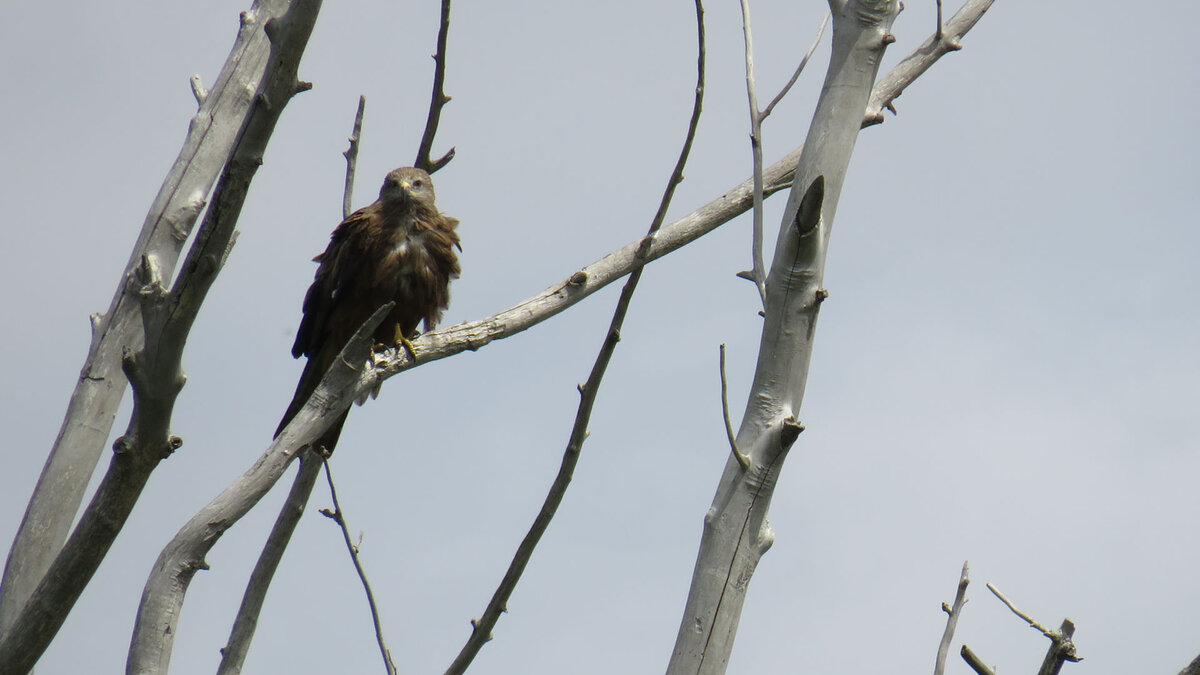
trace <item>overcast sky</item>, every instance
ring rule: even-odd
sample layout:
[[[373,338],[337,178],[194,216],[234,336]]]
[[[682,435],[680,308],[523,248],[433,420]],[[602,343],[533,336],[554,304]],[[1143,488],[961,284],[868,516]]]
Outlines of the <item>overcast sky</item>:
[[[807,427],[785,465],[770,516],[777,538],[750,584],[730,673],[929,672],[963,561],[970,559],[974,584],[957,636],[1003,673],[1035,672],[1048,644],[985,591],[990,581],[1042,623],[1077,622],[1078,673],[1174,673],[1200,652],[1198,385],[1198,94],[1197,4],[999,0],[956,53],[945,58],[898,99],[899,116],[861,134],[834,225],[822,312],[802,420]],[[0,423],[8,438],[0,484],[0,542],[7,549],[56,432],[89,343],[88,314],[107,308],[143,219],[196,111],[187,78],[215,79],[250,0],[198,3],[6,3],[0,27],[0,217],[5,233],[0,349],[8,356]],[[387,170],[412,162],[428,103],[437,2],[327,2],[299,72],[315,86],[288,105],[249,195],[236,248],[205,304],[183,357],[188,378],[172,426],[185,445],[159,467],[121,536],[37,669],[43,674],[122,671],[138,596],[159,550],[187,519],[251,464],[268,443],[302,368],[289,354],[304,292],[340,213],[344,151],[358,94],[368,97],[355,206],[370,202]],[[440,208],[461,220],[463,270],[444,324],[480,318],[517,303],[644,233],[682,140],[695,82],[692,2],[456,2],[450,39],[447,106],[435,151],[457,146],[458,157],[436,177]],[[754,286],[733,276],[750,265],[748,216],[648,267],[598,403],[582,459],[564,504],[473,673],[659,673],[672,649],[705,514],[728,454],[719,410],[718,344],[728,343],[732,410],[743,409],[761,329]],[[378,400],[353,411],[333,462],[343,507],[362,544],[393,653],[402,673],[442,672],[467,637],[556,472],[578,397],[612,311],[615,287],[522,335],[390,379]],[[365,602],[334,525],[314,513],[330,501],[319,487],[274,582],[246,668],[249,673],[381,672]],[[704,119],[671,218],[711,200],[750,174],[740,19],[735,1],[708,5],[709,73]],[[174,648],[173,673],[213,673],[248,573],[282,496],[279,489],[220,541],[190,588]],[[814,34],[826,6],[817,1],[755,3],[758,78],[767,98],[784,82]],[[763,132],[769,162],[802,142],[827,63],[828,41]],[[897,21],[885,71],[933,31],[933,1],[912,1]],[[773,230],[784,200],[778,196],[767,212]]]

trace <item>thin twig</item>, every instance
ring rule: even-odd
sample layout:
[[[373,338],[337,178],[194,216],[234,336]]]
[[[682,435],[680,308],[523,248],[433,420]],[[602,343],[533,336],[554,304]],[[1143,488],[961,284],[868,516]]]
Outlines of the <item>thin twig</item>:
[[[1064,619],[1059,630],[1052,630],[1048,629],[1020,610],[989,582],[986,587],[1014,613],[1049,639],[1052,643],[1039,671],[1039,675],[1058,675],[1065,661],[1076,662],[1082,660],[1077,654],[1072,639],[1075,628],[1074,624],[1068,619]]]
[[[980,675],[995,675],[994,669],[986,665],[968,646],[964,644],[960,651],[961,656],[972,669]]]
[[[936,10],[937,28],[935,34],[935,39],[940,40],[944,37],[943,18],[943,11],[942,0],[936,0]]]
[[[241,672],[250,647],[270,584],[304,510],[320,472],[317,451],[310,449],[304,451],[296,477],[249,578],[226,645],[221,650],[222,658],[217,671],[218,675],[235,675]]]
[[[351,135],[348,140],[349,148],[342,153],[346,160],[346,173],[343,202],[343,219],[348,218],[352,212],[352,197],[363,117],[365,106],[365,96],[360,95],[356,114]]]
[[[943,603],[942,608],[948,614],[946,627],[937,653],[934,675],[942,675],[945,671],[946,661],[957,623],[966,600],[966,591],[969,583],[968,562],[965,561],[962,570],[953,606],[949,607]]]
[[[456,675],[464,672],[484,644],[492,638],[492,631],[502,612],[507,611],[507,601],[561,503],[570,482],[584,442],[588,435],[587,427],[600,384],[619,340],[624,319],[644,267],[633,271],[624,286],[604,341],[586,383],[579,387],[580,397],[576,418],[556,477],[533,524],[522,541],[505,575],[480,619],[472,621],[472,634],[446,673]],[[697,77],[693,109],[684,144],[640,251],[648,250],[654,235],[662,225],[676,188],[683,179],[683,170],[694,141],[702,108],[705,73],[705,39],[702,0],[695,0],[698,42]]]
[[[1045,636],[1049,638],[1053,638],[1053,632],[1043,626],[1031,617],[1020,610],[1009,600],[991,583],[987,583],[987,588],[1015,614],[1028,623],[1030,626],[1039,631]]]
[[[434,139],[439,125],[442,108],[452,99],[444,94],[447,40],[450,21],[451,0],[441,0],[440,26],[437,41],[436,52],[433,56],[435,66],[433,88],[427,121],[414,166],[425,170],[431,174],[445,166],[456,155],[454,146],[444,155],[435,161],[430,156]]]
[[[788,82],[764,109],[761,113],[761,119],[765,120],[770,115],[774,108],[786,95],[795,83],[814,53],[820,42],[831,16],[831,12],[826,12],[824,18],[817,34],[809,49],[798,65]]]
[[[723,418],[728,441],[730,445],[731,451],[743,470],[748,470],[751,466],[751,459],[739,450],[731,423],[728,404],[726,365],[726,344],[720,344],[720,359],[719,363],[721,386],[721,397]]]
[[[754,72],[753,41],[749,0],[741,0],[741,7],[745,48],[746,85],[748,98],[751,128],[750,138],[752,153],[753,207],[752,220],[752,268],[747,276],[744,272],[738,276],[752,280],[758,291],[764,309],[766,304],[766,274],[763,253],[763,194],[761,128],[763,116],[758,108],[755,76]]]
[[[320,513],[336,522],[340,528],[347,548],[364,589],[370,609],[378,645],[387,671],[389,675],[396,675],[396,668],[385,641],[375,598],[364,569],[360,560],[358,547],[353,543],[338,499],[327,456],[322,456],[323,463],[333,505],[333,510],[322,509]]]

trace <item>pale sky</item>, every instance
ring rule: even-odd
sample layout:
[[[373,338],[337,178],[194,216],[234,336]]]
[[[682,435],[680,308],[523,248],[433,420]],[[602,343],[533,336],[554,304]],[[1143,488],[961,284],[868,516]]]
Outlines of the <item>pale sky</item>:
[[[729,673],[929,672],[963,561],[971,560],[973,584],[957,636],[1003,673],[1035,672],[1048,643],[985,591],[989,581],[1048,626],[1072,617],[1082,662],[1063,673],[1175,673],[1200,652],[1198,403],[1197,132],[1196,2],[1138,3],[999,0],[956,53],[945,58],[896,101],[900,115],[861,134],[836,217],[814,359],[801,420],[807,427],[785,464],[770,516],[777,540],[753,576]],[[250,0],[199,3],[5,3],[0,29],[0,214],[7,235],[0,347],[9,357],[0,423],[10,438],[0,485],[0,540],[6,550],[59,425],[89,342],[88,315],[107,308],[143,219],[196,111],[187,78],[215,79]],[[122,671],[138,597],[156,555],[183,523],[253,462],[267,445],[302,368],[289,354],[304,292],[340,213],[344,151],[359,93],[368,97],[355,206],[371,201],[386,170],[412,162],[428,103],[438,3],[327,2],[299,73],[315,85],[286,108],[240,220],[241,236],[194,329],[182,362],[188,376],[171,429],[185,445],[159,467],[121,536],[38,667],[39,675]],[[458,157],[435,177],[441,210],[462,220],[463,270],[443,325],[484,317],[520,301],[645,232],[683,138],[695,78],[692,2],[457,2],[451,24],[446,108],[435,151],[457,146]],[[659,673],[670,657],[706,512],[728,453],[719,409],[718,344],[728,344],[731,410],[743,409],[761,329],[755,289],[734,274],[750,265],[748,215],[648,268],[591,422],[591,435],[564,504],[472,673]],[[442,672],[485,606],[555,474],[585,379],[612,312],[616,286],[524,334],[389,379],[379,399],[353,411],[333,462],[341,499],[378,596],[392,652],[402,673]],[[315,512],[331,502],[319,486],[273,585],[246,667],[250,673],[382,672],[365,601],[335,526]],[[709,75],[703,123],[670,219],[685,214],[749,176],[750,158],[738,3],[708,5]],[[292,474],[219,543],[192,584],[178,628],[172,673],[213,673],[249,571]],[[759,83],[769,100],[808,46],[826,6],[816,1],[754,3]],[[827,41],[763,132],[768,162],[802,142],[826,66]],[[933,2],[912,2],[897,21],[885,71],[933,31]],[[783,196],[766,213],[772,242]],[[971,672],[955,655],[948,673]]]

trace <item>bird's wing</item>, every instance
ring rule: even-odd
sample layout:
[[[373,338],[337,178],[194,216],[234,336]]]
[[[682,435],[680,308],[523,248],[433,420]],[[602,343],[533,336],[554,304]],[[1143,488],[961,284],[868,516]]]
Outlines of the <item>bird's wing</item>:
[[[356,262],[361,256],[361,243],[358,236],[366,227],[372,216],[371,207],[366,207],[353,213],[334,230],[328,248],[313,259],[319,266],[312,284],[307,291],[303,305],[303,315],[292,350],[293,356],[297,358],[303,355],[311,357],[321,349],[329,334],[328,322],[335,307],[351,280],[361,270]]]

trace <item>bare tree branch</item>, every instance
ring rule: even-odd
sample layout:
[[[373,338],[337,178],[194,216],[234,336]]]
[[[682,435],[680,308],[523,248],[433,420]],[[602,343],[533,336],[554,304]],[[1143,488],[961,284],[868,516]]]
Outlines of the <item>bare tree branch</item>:
[[[775,107],[786,95],[798,79],[820,43],[828,23],[831,15],[827,12],[822,21],[820,28],[809,49],[799,63],[796,69],[789,80],[780,91],[761,112],[761,118],[765,120],[771,113]]]
[[[763,226],[762,143],[762,123],[795,83],[820,41],[829,18],[828,12],[814,41],[787,83],[765,109],[760,111],[757,102],[756,80],[754,71],[753,42],[749,0],[741,0],[745,49],[746,82],[751,123],[752,175],[754,193],[752,233],[752,269],[736,275],[754,282],[764,306],[766,301],[766,274],[763,256]]]
[[[237,39],[211,90],[205,92],[197,77],[191,83],[201,107],[190,123],[187,138],[152,204],[107,312],[92,314],[92,340],[63,421],[9,553],[0,590],[0,637],[10,628],[66,540],[115,418],[128,381],[122,371],[123,353],[141,348],[144,332],[140,316],[141,299],[134,279],[144,260],[151,262],[162,279],[171,279],[182,248],[222,167],[226,164],[252,103],[244,92],[257,90],[265,71],[269,45],[262,28],[265,22],[285,10],[289,0],[256,0],[242,16]]]
[[[730,456],[707,514],[690,590],[667,671],[668,675],[718,675],[726,671],[748,585],[758,562],[775,539],[766,518],[781,466],[802,428],[798,419],[805,388],[819,310],[827,295],[822,287],[826,252],[840,193],[884,50],[894,39],[890,29],[900,6],[895,0],[853,0],[830,3],[834,28],[830,64],[795,174],[779,232],[769,277],[758,361],[736,444],[752,460],[749,472]]]
[[[958,620],[966,601],[966,592],[969,582],[969,566],[965,560],[962,570],[953,606],[949,607],[944,602],[942,608],[947,614],[947,623],[937,654],[935,665],[934,675],[942,675],[945,671],[946,661]]]
[[[316,451],[307,448],[301,456],[300,468],[251,574],[225,647],[221,649],[222,659],[218,667],[218,675],[235,675],[241,671],[257,626],[257,622],[271,582],[293,533],[306,508],[308,499],[320,473],[320,465]]]
[[[370,584],[360,559],[359,547],[352,542],[346,521],[338,499],[328,460],[328,454],[321,457],[324,466],[334,510],[322,509],[321,513],[332,520],[339,526],[346,546],[363,587],[368,601],[378,646],[388,675],[396,675],[397,671],[384,637],[376,601]]]
[[[762,169],[761,124],[763,117],[758,107],[753,54],[753,42],[749,0],[741,0],[740,5],[742,14],[745,51],[746,84],[749,106],[751,130],[750,135],[752,154],[753,205],[752,218],[752,268],[748,274],[744,272],[738,276],[752,281],[757,288],[762,306],[766,305],[766,274],[763,256],[763,198]]]
[[[1058,675],[1065,662],[1078,662],[1083,659],[1077,656],[1076,649],[1072,640],[1075,629],[1073,622],[1069,619],[1064,619],[1059,628],[1051,638],[1051,645],[1037,675]]]
[[[732,426],[728,406],[726,363],[726,345],[722,343],[719,350],[719,360],[722,412],[725,429],[732,454],[743,470],[749,470],[752,465],[750,458],[741,452],[738,447]]]
[[[438,160],[431,160],[432,145],[439,125],[442,108],[452,99],[444,94],[445,64],[448,32],[450,21],[450,10],[451,0],[441,0],[440,26],[437,41],[437,50],[433,57],[435,65],[433,88],[427,122],[419,147],[414,166],[425,170],[431,174],[445,166],[456,155],[454,146]]]
[[[159,555],[145,586],[139,606],[126,671],[150,675],[166,672],[185,594],[196,572],[208,568],[204,558],[224,533],[253,507],[280,478],[292,460],[326,431],[354,399],[341,399],[336,392],[370,390],[376,382],[369,367],[374,332],[395,304],[388,303],[375,312],[347,343],[306,404],[252,466],[185,524]]]
[[[23,673],[31,668],[56,633],[131,512],[153,469],[183,442],[168,433],[174,404],[185,379],[180,364],[184,346],[197,313],[226,257],[247,191],[281,112],[291,97],[311,86],[296,80],[296,70],[319,10],[320,1],[299,0],[281,17],[269,19],[262,28],[271,42],[269,62],[263,81],[194,243],[170,293],[163,288],[166,279],[156,258],[143,256],[137,275],[145,339],[141,349],[126,349],[122,367],[133,388],[135,403],[128,429],[114,444],[115,456],[101,484],[72,535],[0,644],[0,673]]]
[[[365,107],[365,96],[360,95],[357,109],[348,148],[343,154],[346,160],[346,175],[344,191],[342,217],[344,219],[349,217],[353,211],[352,202],[352,197],[363,118]]]
[[[240,673],[247,655],[270,584],[304,511],[320,471],[321,464],[317,462],[317,450],[309,448],[301,455],[301,466],[249,578],[226,645],[221,650],[222,658],[217,675],[233,675]],[[365,108],[365,96],[360,96],[348,149],[343,152],[347,165],[343,202],[343,219],[351,214],[351,202],[362,121]]]
[[[914,81],[945,54],[962,49],[961,39],[982,17],[995,0],[967,0],[956,14],[945,25],[944,35],[940,36],[936,34],[927,39],[877,83],[867,107],[863,127],[880,124],[884,121],[883,110],[888,109],[894,113],[893,101],[902,94],[904,89]]]
[[[1040,632],[1046,637],[1050,638],[1054,634],[1051,630],[1046,628],[1031,617],[1020,610],[991,583],[987,583],[987,588],[1015,614],[1022,619],[1031,627]]]
[[[1015,614],[1022,619],[1030,626],[1051,640],[1051,645],[1039,671],[1039,675],[1058,675],[1065,661],[1077,662],[1083,660],[1076,655],[1076,650],[1072,640],[1075,628],[1074,624],[1068,619],[1064,619],[1059,630],[1050,630],[1019,609],[992,584],[988,583],[987,588]]]
[[[480,619],[472,621],[472,634],[446,673],[450,675],[459,675],[465,671],[484,644],[492,639],[492,631],[502,612],[507,611],[507,603],[544,532],[548,527],[564,497],[588,433],[590,417],[602,380],[618,343],[626,314],[641,277],[642,268],[638,267],[630,274],[618,300],[610,325],[586,383],[578,387],[580,400],[575,419],[558,473],[533,524],[521,543],[504,577]],[[702,109],[705,75],[706,48],[702,0],[695,0],[697,35],[697,81],[692,112],[682,149],[667,184],[646,236],[639,247],[639,253],[645,251],[661,227],[677,186],[682,182],[684,169],[694,141]]]
[[[995,675],[994,669],[986,665],[968,646],[964,644],[960,651],[961,656],[972,669],[980,675]]]

